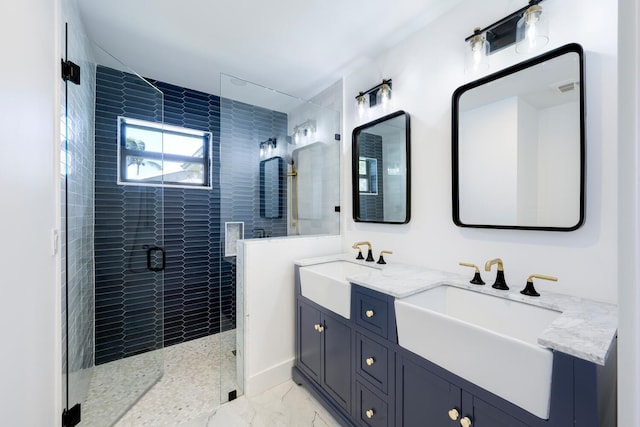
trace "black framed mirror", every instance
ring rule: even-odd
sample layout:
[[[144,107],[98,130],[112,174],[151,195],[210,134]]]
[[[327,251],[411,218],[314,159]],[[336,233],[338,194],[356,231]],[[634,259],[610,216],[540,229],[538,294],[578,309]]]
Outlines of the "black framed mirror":
[[[284,209],[285,185],[284,181],[285,177],[284,172],[284,160],[280,157],[273,157],[262,161],[259,166],[260,186],[260,216],[264,218],[282,218]]]
[[[585,167],[584,80],[583,50],[579,44],[569,44],[458,88],[452,96],[452,176],[453,222],[460,227],[571,231],[580,227],[584,221]]]
[[[352,135],[352,171],[353,219],[357,222],[400,224],[408,223],[410,219],[410,119],[409,114],[403,111],[398,111],[355,128]]]

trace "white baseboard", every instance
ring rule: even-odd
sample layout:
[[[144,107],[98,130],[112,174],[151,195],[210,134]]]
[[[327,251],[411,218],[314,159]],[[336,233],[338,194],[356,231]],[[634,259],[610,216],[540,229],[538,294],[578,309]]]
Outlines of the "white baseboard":
[[[292,378],[291,370],[294,364],[294,358],[291,358],[258,373],[246,379],[246,385],[245,394],[249,397],[257,395],[286,381]]]

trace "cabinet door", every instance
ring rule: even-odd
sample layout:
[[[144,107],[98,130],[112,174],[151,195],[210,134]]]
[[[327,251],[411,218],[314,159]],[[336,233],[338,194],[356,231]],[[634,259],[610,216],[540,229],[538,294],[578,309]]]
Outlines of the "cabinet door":
[[[321,345],[322,333],[317,328],[322,325],[320,313],[318,310],[303,303],[298,304],[298,317],[299,321],[298,330],[298,343],[299,367],[317,382],[320,383],[321,374]]]
[[[472,419],[474,427],[527,427],[527,425],[508,414],[481,400],[476,397],[472,397],[473,405]],[[467,398],[463,400],[466,412],[467,402],[472,399]]]
[[[397,374],[398,378],[397,417],[399,426],[408,427],[418,426],[423,427],[434,427],[459,426],[459,419],[452,420],[449,414],[450,409],[461,413],[461,393],[460,389],[441,378],[435,375],[408,359],[401,356]]]
[[[330,315],[323,315],[324,321],[324,330],[322,334],[324,339],[324,346],[323,359],[324,367],[322,385],[340,405],[350,412],[352,376],[351,372],[352,350],[351,329],[349,325]]]

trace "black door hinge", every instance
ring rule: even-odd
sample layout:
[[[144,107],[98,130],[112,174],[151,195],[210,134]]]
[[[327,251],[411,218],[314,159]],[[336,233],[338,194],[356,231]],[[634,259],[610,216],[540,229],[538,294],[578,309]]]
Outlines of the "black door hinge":
[[[340,141],[341,139],[341,135],[337,133],[335,135],[334,133],[334,138],[336,141]]]
[[[81,422],[81,405],[76,403],[72,408],[64,410],[62,416],[62,427],[74,427]]]
[[[81,84],[80,83],[80,66],[68,60],[67,61],[61,60],[61,76],[64,81],[70,81],[77,85]]]

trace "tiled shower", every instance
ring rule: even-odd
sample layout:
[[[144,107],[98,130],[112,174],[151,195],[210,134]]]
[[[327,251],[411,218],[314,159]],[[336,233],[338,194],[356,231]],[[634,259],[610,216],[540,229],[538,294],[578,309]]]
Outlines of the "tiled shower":
[[[84,85],[69,88],[68,126],[62,140],[68,140],[66,153],[68,173],[61,182],[69,187],[62,214],[69,212],[69,232],[65,240],[68,247],[69,268],[62,272],[68,286],[62,292],[70,297],[69,323],[64,325],[63,339],[71,345],[63,360],[63,370],[69,369],[69,407],[91,395],[93,366],[107,367],[130,359],[139,364],[148,355],[153,366],[138,372],[141,389],[122,401],[104,425],[111,425],[149,387],[162,376],[162,348],[236,329],[236,255],[225,246],[226,224],[240,224],[245,238],[285,236],[292,233],[290,177],[292,159],[318,169],[311,174],[306,169],[306,183],[318,178],[318,170],[328,170],[336,175],[327,181],[321,191],[307,185],[306,192],[323,202],[316,207],[321,216],[306,218],[305,229],[299,234],[337,232],[339,220],[339,149],[339,120],[336,112],[295,100],[299,107],[283,112],[239,98],[217,96],[155,80],[143,79],[136,74],[95,64],[89,59],[81,64]],[[118,184],[118,116],[211,132],[211,188],[190,188],[126,185]],[[270,155],[282,158],[281,187],[265,197],[276,198],[282,206],[282,215],[267,218],[261,210],[260,162],[268,158],[259,149],[259,143],[269,139],[279,142]],[[303,163],[301,146],[291,139],[295,125],[311,114],[319,120],[317,137],[330,149],[309,150]],[[166,254],[166,267],[162,275],[146,270],[148,247],[161,244]],[[329,161],[320,157],[327,153],[336,157]],[[221,390],[222,402],[230,390]]]

